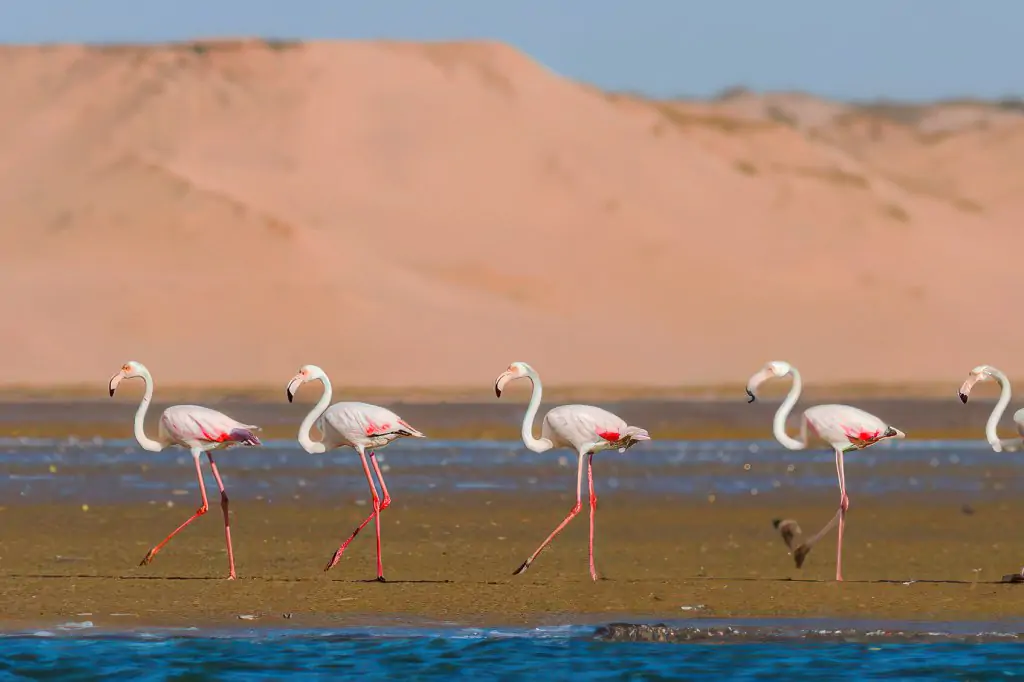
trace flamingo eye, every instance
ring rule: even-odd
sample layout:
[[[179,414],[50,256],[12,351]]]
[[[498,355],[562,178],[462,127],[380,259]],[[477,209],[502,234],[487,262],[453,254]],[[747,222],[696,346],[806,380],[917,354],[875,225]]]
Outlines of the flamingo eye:
[[[126,364],[122,366],[122,371],[126,372],[130,372],[131,371],[131,367],[127,364]]]

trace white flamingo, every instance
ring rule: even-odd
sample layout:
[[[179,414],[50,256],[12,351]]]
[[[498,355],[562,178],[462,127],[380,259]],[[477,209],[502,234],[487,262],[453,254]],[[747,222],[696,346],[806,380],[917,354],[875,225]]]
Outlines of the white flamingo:
[[[1011,399],[1011,388],[1009,380],[1003,372],[991,365],[981,365],[972,369],[958,393],[961,400],[966,405],[972,388],[975,384],[994,379],[998,382],[1001,388],[1000,396],[987,422],[985,431],[987,440],[995,452],[1014,451],[1022,450],[1022,438],[1024,438],[1024,409],[1019,409],[1014,413],[1013,418],[1019,434],[1017,438],[1000,439],[997,433],[998,424]]]
[[[373,502],[373,511],[340,546],[324,569],[328,570],[338,563],[348,545],[371,519],[375,521],[377,544],[377,581],[385,582],[381,557],[380,512],[391,504],[391,499],[373,450],[382,448],[398,438],[407,437],[425,438],[424,434],[415,429],[393,412],[382,407],[360,402],[340,402],[328,407],[332,398],[332,386],[325,372],[316,365],[304,365],[288,383],[286,393],[290,403],[300,384],[319,380],[324,388],[322,396],[300,425],[297,439],[303,449],[310,454],[324,453],[329,449],[351,446],[359,454],[370,489]],[[378,495],[366,456],[367,450],[381,487],[383,499]],[[310,434],[314,422],[322,435],[320,442],[312,440]]]
[[[592,579],[596,581],[598,577],[594,561],[594,518],[597,502],[593,481],[592,462],[594,454],[603,450],[618,449],[622,453],[640,441],[651,440],[648,432],[641,428],[629,425],[616,415],[597,407],[586,405],[565,405],[554,408],[545,415],[542,424],[542,437],[536,440],[532,433],[532,426],[541,402],[542,387],[538,373],[526,363],[514,362],[495,380],[495,394],[500,398],[503,388],[511,381],[521,378],[528,378],[532,384],[532,396],[525,414],[521,432],[523,442],[528,449],[539,453],[560,447],[572,448],[578,454],[577,499],[576,504],[565,518],[534,552],[514,571],[514,575],[525,571],[542,551],[582,508],[582,484],[584,457],[586,456],[590,498],[589,566]]]
[[[821,531],[798,547],[793,554],[798,569],[813,545],[839,522],[836,570],[836,581],[842,581],[842,543],[849,500],[846,490],[843,457],[844,452],[863,449],[889,438],[905,438],[904,433],[890,426],[877,417],[858,408],[846,405],[831,404],[814,406],[805,410],[801,419],[800,438],[796,439],[786,434],[786,420],[800,395],[802,384],[799,372],[787,362],[771,361],[752,376],[747,385],[748,402],[754,402],[757,387],[768,379],[790,375],[793,379],[792,387],[775,414],[773,425],[773,435],[788,450],[802,450],[808,447],[808,429],[831,446],[835,452],[840,494],[840,504],[836,515]]]
[[[123,379],[140,378],[145,382],[145,392],[135,416],[134,434],[141,447],[148,451],[158,452],[169,446],[176,445],[188,449],[193,456],[203,504],[194,514],[149,551],[139,565],[150,564],[156,554],[178,533],[200,516],[208,511],[209,505],[200,464],[201,454],[205,451],[220,492],[229,567],[228,579],[236,579],[229,520],[229,500],[211,450],[239,445],[256,446],[261,444],[254,432],[260,427],[241,423],[216,410],[194,405],[177,405],[166,408],[159,419],[158,439],[151,439],[144,433],[144,419],[153,395],[153,381],[149,370],[139,362],[129,361],[109,381],[109,396],[113,396],[118,385]]]

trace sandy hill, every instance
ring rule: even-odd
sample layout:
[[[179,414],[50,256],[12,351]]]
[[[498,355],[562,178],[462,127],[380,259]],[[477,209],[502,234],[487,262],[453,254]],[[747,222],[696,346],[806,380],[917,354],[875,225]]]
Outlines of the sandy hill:
[[[163,46],[47,46],[0,48],[5,97],[0,100],[0,321],[0,384],[102,384],[128,358],[148,363],[159,384],[276,384],[285,382],[302,362],[321,364],[340,384],[396,386],[488,386],[511,360],[528,360],[553,384],[711,385],[740,383],[767,359],[790,359],[810,382],[948,382],[953,391],[971,367],[985,361],[1024,376],[1024,324],[1012,320],[1024,234],[1024,117],[1012,104],[950,103],[925,107],[848,105],[796,94],[732,92],[713,101],[658,101],[604,92],[570,81],[502,44],[289,43],[226,41]]]

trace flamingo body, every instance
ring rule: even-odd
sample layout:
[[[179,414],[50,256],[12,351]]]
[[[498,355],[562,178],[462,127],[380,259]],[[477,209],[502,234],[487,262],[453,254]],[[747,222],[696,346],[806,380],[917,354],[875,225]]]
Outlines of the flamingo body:
[[[164,446],[177,445],[193,450],[207,451],[239,445],[259,445],[258,439],[252,432],[257,426],[242,423],[218,411],[206,407],[194,405],[178,405],[166,408],[161,416],[158,427],[158,439]]]
[[[804,419],[817,436],[839,450],[851,448],[861,449],[882,440],[890,426],[876,416],[856,407],[838,404],[826,404],[811,407],[804,411]]]
[[[423,437],[422,433],[412,427],[392,411],[382,407],[362,402],[339,402],[330,406],[316,422],[317,427],[323,435],[322,440],[325,446],[333,448],[348,446],[354,447],[358,446],[368,450],[382,448],[400,437]]]
[[[637,429],[628,425],[624,420],[612,413],[596,406],[572,404],[557,407],[548,411],[543,419],[541,428],[542,438],[551,441],[553,447],[568,447],[578,452],[591,453],[617,448],[622,453],[637,442],[635,438]]]

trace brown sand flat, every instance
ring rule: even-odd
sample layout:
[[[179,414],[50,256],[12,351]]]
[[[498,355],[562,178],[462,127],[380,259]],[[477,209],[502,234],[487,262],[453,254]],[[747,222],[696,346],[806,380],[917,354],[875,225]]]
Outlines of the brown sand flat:
[[[441,498],[404,494],[384,515],[383,535],[386,584],[363,581],[375,577],[372,523],[329,574],[321,571],[336,545],[368,511],[365,506],[322,507],[245,501],[233,504],[232,513],[239,581],[226,581],[221,519],[217,507],[170,543],[148,568],[136,565],[149,548],[191,512],[190,506],[125,506],[13,505],[0,510],[0,613],[8,628],[87,619],[100,626],[244,624],[304,626],[372,619],[417,618],[473,624],[521,624],[639,618],[816,616],[960,620],[986,620],[1024,616],[1023,586],[993,583],[1024,564],[1024,537],[1017,517],[1024,509],[1020,502],[979,504],[971,516],[945,495],[858,497],[851,508],[846,536],[845,583],[834,583],[834,539],[816,545],[802,571],[796,570],[770,519],[779,516],[794,518],[810,533],[831,517],[836,500],[832,496],[786,500],[719,499],[716,503],[614,493],[601,496],[597,520],[597,562],[604,579],[595,584],[587,577],[587,508],[524,575],[510,574],[572,506],[569,496],[464,493]],[[240,614],[257,614],[256,621],[239,621]]]

